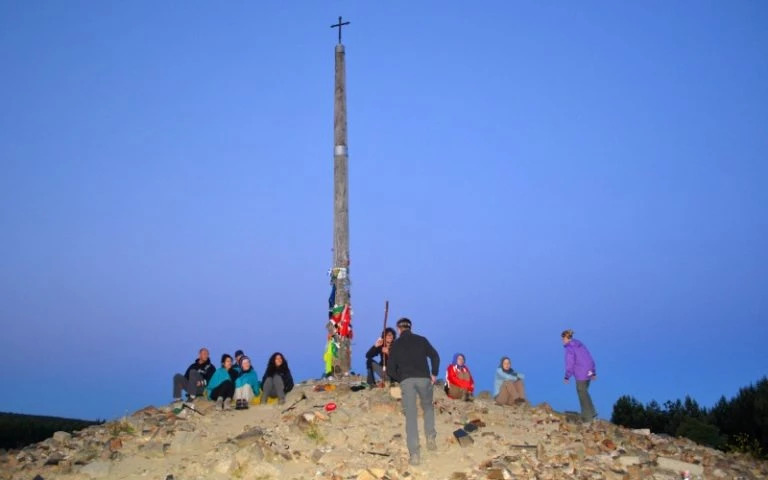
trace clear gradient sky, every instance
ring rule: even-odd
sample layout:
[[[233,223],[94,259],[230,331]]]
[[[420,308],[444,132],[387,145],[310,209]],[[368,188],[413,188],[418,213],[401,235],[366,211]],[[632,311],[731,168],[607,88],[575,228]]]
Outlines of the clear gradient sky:
[[[662,401],[690,394],[706,406],[768,373],[768,5],[762,1],[527,2],[389,1],[260,2],[45,2],[1,1],[0,10],[0,278],[0,411],[110,419],[141,407],[170,401],[172,373],[184,370],[204,344],[215,358],[242,347],[262,374],[269,353],[282,350],[299,380],[322,374],[332,237],[332,137],[334,24],[339,14],[353,22],[344,32],[347,55],[350,167],[351,271],[355,329],[353,368],[364,370],[364,353],[380,332],[385,298],[390,301],[392,319],[407,315],[447,361],[456,351],[463,351],[481,389],[490,389],[498,358],[507,354],[526,376],[530,399],[561,409],[578,409],[575,387],[563,385],[561,330],[572,327],[596,358],[599,376],[591,391],[602,418],[621,394]]]

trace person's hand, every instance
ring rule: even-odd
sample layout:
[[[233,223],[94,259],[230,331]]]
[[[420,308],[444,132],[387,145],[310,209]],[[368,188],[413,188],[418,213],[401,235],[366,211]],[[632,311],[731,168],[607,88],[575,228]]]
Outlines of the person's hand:
[[[384,344],[384,340],[382,338],[378,338],[375,343],[374,346],[376,347],[380,347]]]
[[[595,379],[596,381],[597,377],[596,375],[592,375],[590,378],[590,380],[594,381]]]
[[[202,381],[197,381],[196,384],[198,386],[202,386]]]
[[[389,347],[384,346],[383,348],[382,346],[382,353],[387,354],[389,354]]]
[[[432,375],[430,376],[432,385],[434,385],[436,382],[436,376],[434,375]]]
[[[569,379],[567,378],[566,377],[563,381],[564,384],[568,384],[569,383]]]

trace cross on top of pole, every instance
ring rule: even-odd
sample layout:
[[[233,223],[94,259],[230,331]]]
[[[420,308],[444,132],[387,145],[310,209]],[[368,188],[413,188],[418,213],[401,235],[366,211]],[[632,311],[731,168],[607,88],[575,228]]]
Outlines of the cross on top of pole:
[[[338,18],[338,23],[331,26],[331,28],[338,28],[338,41],[340,45],[342,42],[342,27],[350,24],[349,20],[346,22],[342,22],[342,18],[340,15]]]

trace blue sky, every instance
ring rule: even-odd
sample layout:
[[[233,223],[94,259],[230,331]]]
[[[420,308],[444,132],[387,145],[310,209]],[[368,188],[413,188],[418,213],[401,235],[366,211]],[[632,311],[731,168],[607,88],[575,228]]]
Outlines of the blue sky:
[[[569,410],[579,407],[573,385],[562,386],[563,360],[559,331],[571,327],[597,358],[599,377],[591,392],[603,418],[621,394],[662,401],[690,394],[705,406],[768,373],[768,253],[768,5],[759,1],[599,2],[227,2],[9,2],[0,2],[0,351],[1,410],[89,418],[110,418],[171,399],[171,375],[184,369],[204,344],[215,357],[242,347],[261,373],[270,353],[282,350],[298,378],[318,377],[322,371],[332,234],[332,135],[334,30],[328,28],[341,15],[353,22],[345,31],[349,116],[351,253],[355,370],[364,368],[364,353],[381,328],[385,298],[391,302],[391,319],[407,315],[447,360],[463,351],[481,389],[489,389],[498,358],[506,354],[527,377],[530,400]]]

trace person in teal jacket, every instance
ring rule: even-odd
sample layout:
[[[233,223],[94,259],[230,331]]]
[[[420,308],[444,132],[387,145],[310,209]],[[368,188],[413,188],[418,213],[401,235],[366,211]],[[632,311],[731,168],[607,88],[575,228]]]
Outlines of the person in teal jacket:
[[[221,360],[221,367],[217,369],[207,384],[207,390],[209,399],[216,401],[219,410],[229,409],[230,404],[235,392],[235,383],[236,373],[232,368],[232,357],[227,354],[223,354]]]
[[[250,402],[261,390],[261,385],[258,379],[258,375],[252,367],[249,357],[244,355],[240,359],[240,371],[235,382],[235,393],[236,409],[247,409]]]

